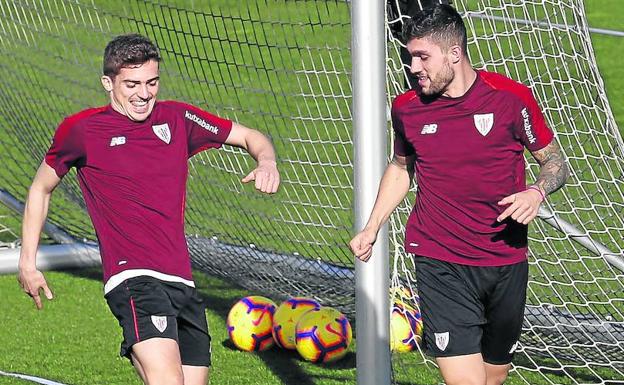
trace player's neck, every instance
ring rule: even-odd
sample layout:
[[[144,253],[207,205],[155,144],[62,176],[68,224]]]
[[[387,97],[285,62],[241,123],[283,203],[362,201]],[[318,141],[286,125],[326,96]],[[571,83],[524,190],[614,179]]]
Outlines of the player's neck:
[[[443,95],[447,97],[454,98],[462,97],[472,86],[476,80],[477,73],[472,66],[468,63],[465,62],[460,65],[459,69],[455,72],[453,81],[449,85]]]
[[[112,109],[121,115],[126,116],[127,118],[127,113],[119,102],[116,101],[115,98],[111,97],[110,100],[110,104]]]

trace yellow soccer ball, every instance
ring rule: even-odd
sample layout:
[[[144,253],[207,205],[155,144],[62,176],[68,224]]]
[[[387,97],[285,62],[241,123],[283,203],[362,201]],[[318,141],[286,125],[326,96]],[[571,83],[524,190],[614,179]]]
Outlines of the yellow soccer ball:
[[[296,325],[295,341],[296,339],[296,349],[303,358],[309,361],[326,363],[335,361],[345,356],[352,339],[352,330],[349,322],[345,315],[334,309],[329,307],[322,307],[317,310],[311,310],[304,314]]]
[[[317,310],[321,307],[319,303],[313,299],[301,297],[295,297],[285,300],[276,310],[273,319],[273,337],[277,345],[283,348],[290,349],[296,349],[295,336],[295,331],[296,325],[302,315],[311,310]]]
[[[414,350],[421,341],[423,328],[422,319],[418,307],[415,308],[402,301],[396,301],[393,305],[390,320],[390,347],[392,351],[399,352],[408,352]]]
[[[275,309],[275,303],[269,299],[261,296],[250,296],[240,299],[231,309],[227,318],[227,328],[230,339],[237,348],[246,351],[262,351],[270,348],[273,344],[272,332],[273,316]]]

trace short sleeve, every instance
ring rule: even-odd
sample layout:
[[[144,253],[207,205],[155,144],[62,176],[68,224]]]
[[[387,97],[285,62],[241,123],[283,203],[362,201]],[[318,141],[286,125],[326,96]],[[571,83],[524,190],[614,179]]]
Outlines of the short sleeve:
[[[541,149],[548,145],[554,138],[554,132],[548,127],[543,114],[529,87],[523,87],[524,89],[519,94],[521,102],[519,107],[516,112],[515,125],[515,134],[529,151],[536,151]]]
[[[410,156],[414,154],[414,150],[412,145],[408,141],[405,135],[405,132],[402,120],[400,118],[397,106],[396,108],[396,101],[393,105],[391,114],[392,118],[392,125],[394,132],[394,142],[393,147],[395,155],[404,156]]]
[[[212,148],[219,148],[227,139],[232,127],[232,121],[217,116],[191,105],[180,103],[179,106],[183,107],[184,123],[188,140],[188,156],[190,157],[202,151]]]
[[[53,138],[52,144],[45,156],[45,162],[56,171],[57,176],[62,177],[73,167],[80,167],[84,164],[86,157],[83,138],[83,132],[75,119],[71,118],[67,118],[58,127]]]

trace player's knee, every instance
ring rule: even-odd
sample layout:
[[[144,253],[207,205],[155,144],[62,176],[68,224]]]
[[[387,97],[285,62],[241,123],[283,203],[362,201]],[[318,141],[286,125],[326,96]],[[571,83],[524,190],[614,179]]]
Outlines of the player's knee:
[[[488,374],[487,379],[487,385],[503,385],[507,378],[507,373],[497,373],[495,374]]]
[[[486,385],[486,377],[480,373],[459,373],[449,376],[444,376],[444,378],[446,385]]]
[[[486,385],[485,380],[486,379],[471,378],[467,378],[463,377],[465,378],[457,378],[459,379],[453,381],[449,381],[445,380],[446,385]]]
[[[184,377],[181,368],[178,370],[164,370],[157,373],[148,373],[147,378],[146,385],[184,385]]]
[[[510,367],[510,365],[495,365],[486,363],[485,365],[486,371],[487,385],[502,385],[506,381]]]

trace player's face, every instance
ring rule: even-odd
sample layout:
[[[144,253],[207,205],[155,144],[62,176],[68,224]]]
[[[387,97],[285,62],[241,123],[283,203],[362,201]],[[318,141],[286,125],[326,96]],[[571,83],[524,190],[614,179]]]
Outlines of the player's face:
[[[434,95],[443,94],[453,80],[455,75],[454,71],[450,63],[449,55],[443,52],[442,48],[428,39],[424,38],[420,39],[413,39],[408,42],[407,49],[412,58],[410,70],[418,79],[418,89],[421,94],[428,95]]]
[[[111,100],[111,104],[114,110],[126,116],[131,120],[140,122],[146,120],[152,112],[156,99],[159,88],[159,63],[153,59],[140,65],[122,68],[119,73],[112,79],[107,76],[102,76],[102,83],[104,87],[110,94]]]

